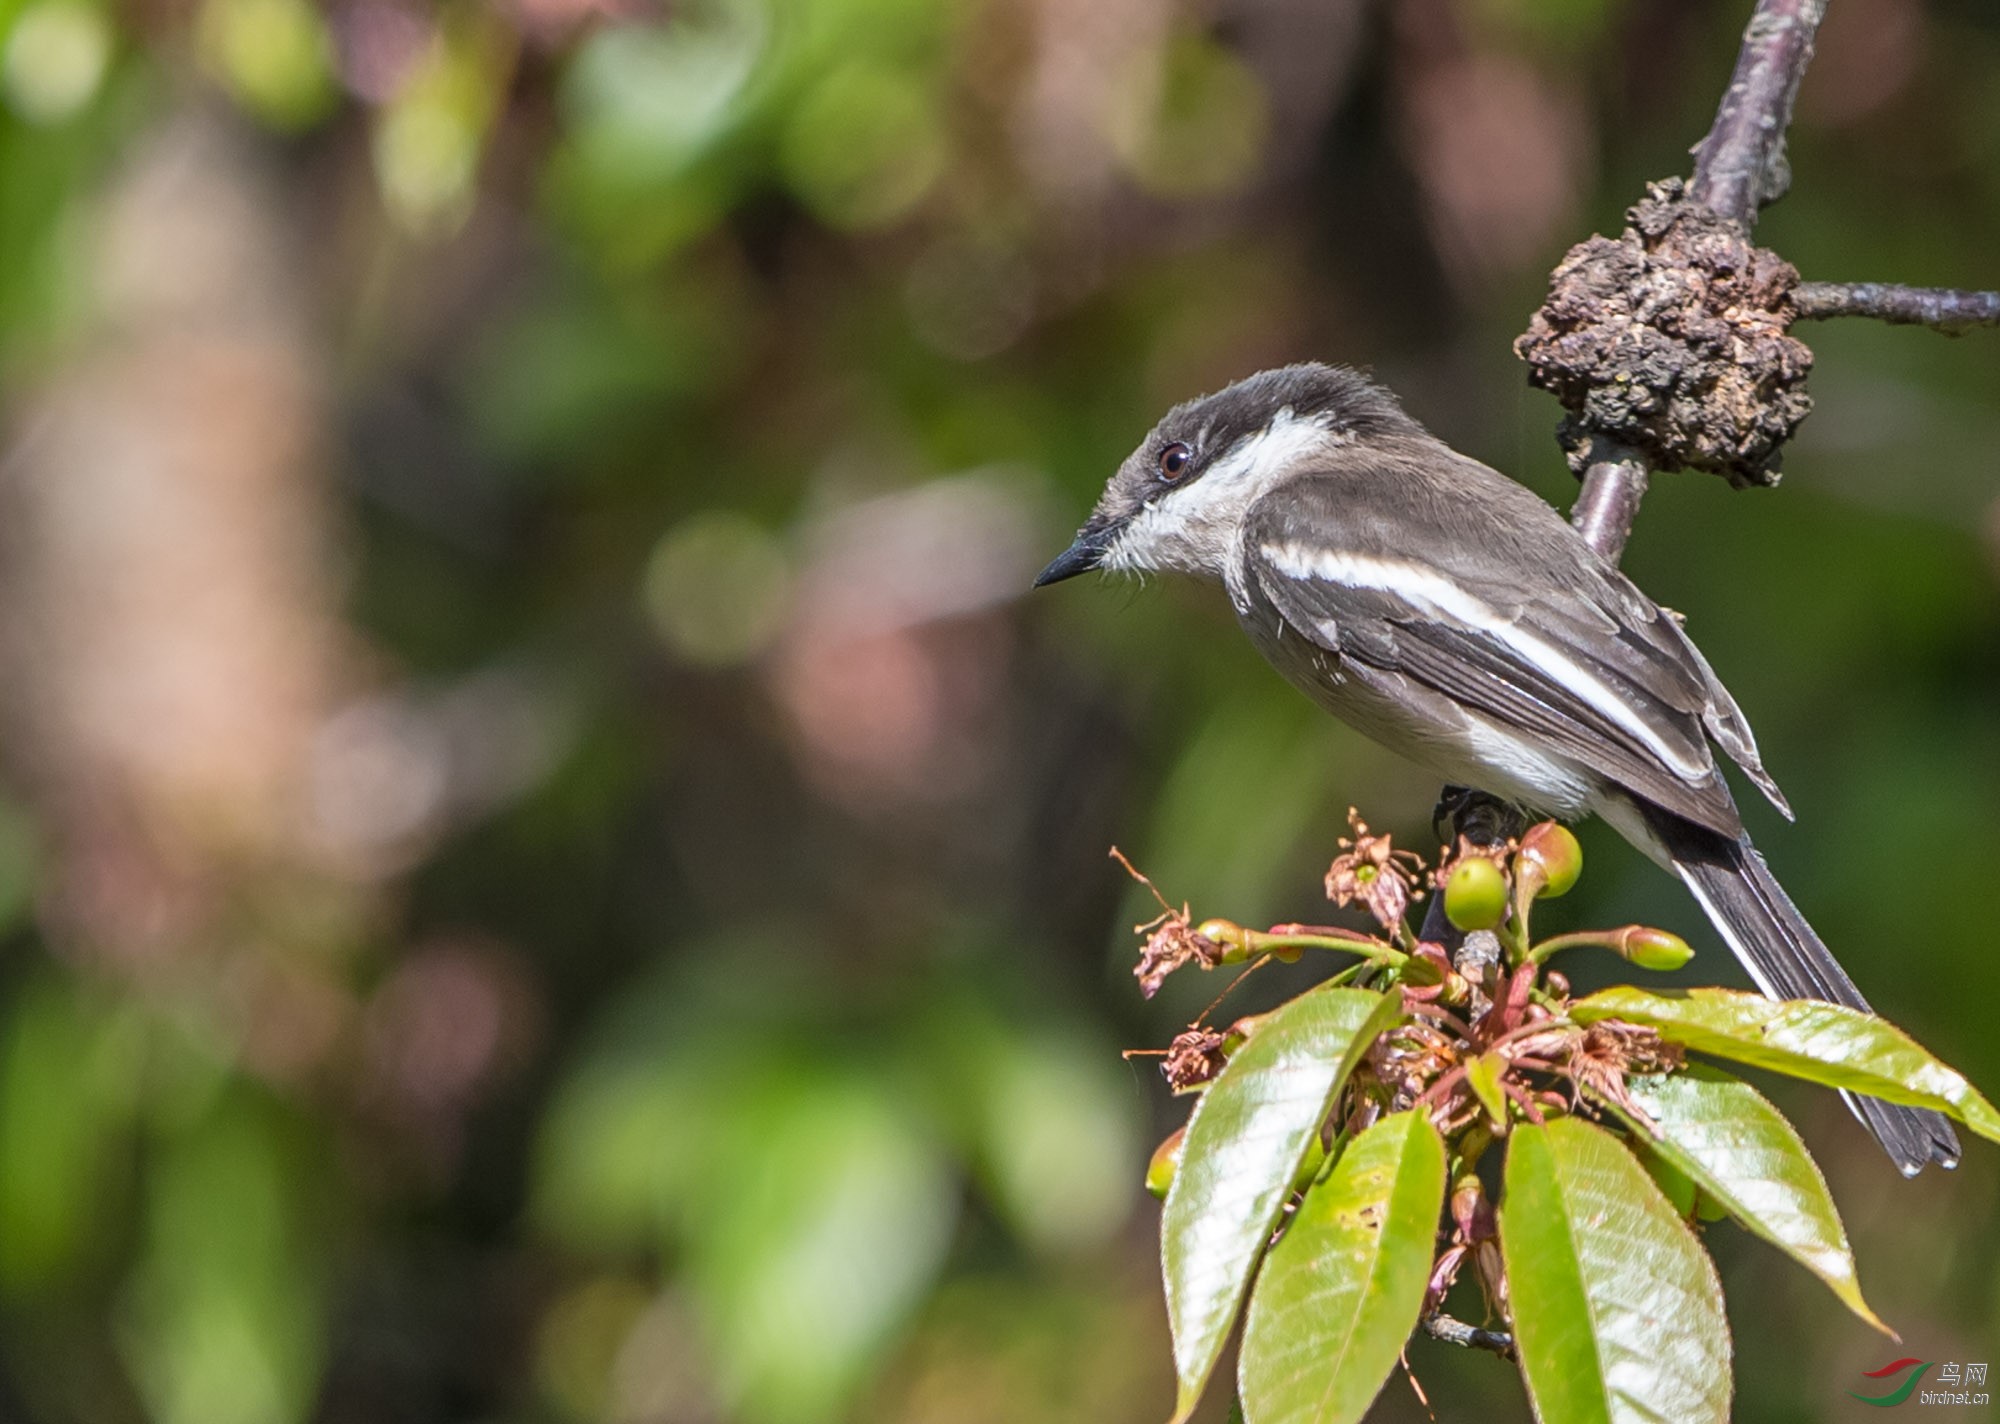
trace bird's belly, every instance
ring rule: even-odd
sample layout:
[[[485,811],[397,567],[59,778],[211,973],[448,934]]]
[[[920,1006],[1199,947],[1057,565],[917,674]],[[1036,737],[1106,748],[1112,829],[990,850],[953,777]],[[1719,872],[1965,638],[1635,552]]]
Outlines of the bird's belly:
[[[1445,781],[1486,791],[1532,810],[1573,819],[1590,807],[1591,780],[1582,767],[1492,719],[1396,672],[1372,671],[1365,681],[1343,665],[1341,658],[1281,627],[1272,637],[1245,621],[1255,643],[1278,671],[1321,706],[1377,743],[1437,773]]]

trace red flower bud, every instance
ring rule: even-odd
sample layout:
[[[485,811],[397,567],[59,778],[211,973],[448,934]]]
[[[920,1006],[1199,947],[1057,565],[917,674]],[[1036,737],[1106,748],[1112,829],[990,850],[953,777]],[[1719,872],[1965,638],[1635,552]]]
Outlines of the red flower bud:
[[[1555,822],[1542,822],[1531,828],[1523,837],[1517,857],[1517,871],[1532,897],[1555,898],[1567,893],[1580,877],[1582,861],[1581,847],[1574,835],[1565,827]]]

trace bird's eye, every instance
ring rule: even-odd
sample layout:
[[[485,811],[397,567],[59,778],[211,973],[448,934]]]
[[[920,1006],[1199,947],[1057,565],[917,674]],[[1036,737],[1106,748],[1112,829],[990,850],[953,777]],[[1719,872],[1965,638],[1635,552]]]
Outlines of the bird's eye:
[[[1169,482],[1177,480],[1185,473],[1191,462],[1191,452],[1185,443],[1175,442],[1166,446],[1161,452],[1158,459],[1158,469],[1161,478]]]

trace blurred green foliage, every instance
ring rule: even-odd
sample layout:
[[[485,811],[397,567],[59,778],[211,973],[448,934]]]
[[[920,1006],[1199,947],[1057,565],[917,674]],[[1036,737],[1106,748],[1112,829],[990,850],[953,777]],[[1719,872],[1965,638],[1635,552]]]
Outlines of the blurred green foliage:
[[[1114,841],[1196,914],[1323,918],[1312,891],[1349,806],[1421,842],[1435,787],[1317,716],[1265,670],[1206,589],[1022,591],[1118,460],[1167,404],[1271,362],[1310,356],[1373,365],[1440,434],[1564,500],[1551,408],[1507,351],[1559,254],[1684,160],[1726,78],[1747,4],[1517,0],[1067,5],[1008,0],[692,0],[685,4],[222,0],[166,10],[18,0],[0,5],[0,378],[6,385],[6,800],[0,803],[0,1418],[176,1424],[431,1421],[1155,1420],[1172,1397],[1142,1164],[1180,1114],[1144,1058],[1224,987],[1210,979],[1137,1000],[1125,927],[1155,909],[1103,854]],[[2000,795],[2000,347],[1844,325],[1813,331],[1819,404],[1776,495],[1659,480],[1628,567],[1689,623],[1747,708],[1801,823],[1756,826],[1777,867],[1883,1009],[1980,1082],[1999,1082],[1984,822]],[[1793,139],[1796,188],[1760,231],[1810,276],[1989,285],[2000,198],[2000,19],[1947,0],[1847,0],[1832,9]],[[1976,1152],[1956,1176],[1894,1181],[1842,1115],[1785,1097],[1835,1182],[1875,1304],[1926,1357],[1983,1359],[2000,1337],[2000,1170]],[[1835,1418],[1861,1340],[1834,1304],[1724,1243],[1745,1418]],[[1595,876],[1565,916],[1671,924],[1715,956],[1673,884],[1589,831]],[[1411,1357],[1441,1417],[1522,1417],[1490,1372],[1439,1347]],[[1245,985],[1246,1012],[1304,983],[1303,965]],[[1392,1387],[1384,1417],[1424,1417]]]

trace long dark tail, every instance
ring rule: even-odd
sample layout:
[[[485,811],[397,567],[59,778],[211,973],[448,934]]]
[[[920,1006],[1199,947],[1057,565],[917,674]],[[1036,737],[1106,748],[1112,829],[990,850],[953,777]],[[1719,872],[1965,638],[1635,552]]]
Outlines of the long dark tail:
[[[1672,865],[1764,995],[1782,999],[1811,998],[1872,1012],[1865,998],[1790,899],[1747,837],[1736,841],[1649,806],[1642,813]],[[1941,1114],[1843,1092],[1847,1104],[1906,1176],[1914,1176],[1933,1160],[1947,1168],[1957,1165],[1961,1149],[1952,1127]]]

